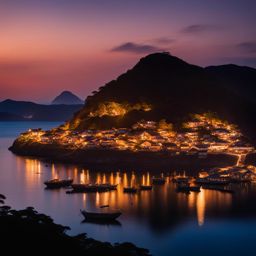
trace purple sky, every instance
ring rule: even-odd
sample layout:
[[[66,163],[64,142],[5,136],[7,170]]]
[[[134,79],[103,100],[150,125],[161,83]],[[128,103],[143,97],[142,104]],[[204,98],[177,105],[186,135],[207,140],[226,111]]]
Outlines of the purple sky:
[[[127,1],[117,0],[95,0],[91,1],[79,0],[0,0],[0,100],[8,98],[23,100],[29,100],[46,103],[63,90],[70,90],[84,99],[94,90],[133,66],[141,57],[151,52],[167,50],[173,54],[191,63],[204,66],[231,63],[256,67],[256,1],[252,0],[151,0],[131,0]]]

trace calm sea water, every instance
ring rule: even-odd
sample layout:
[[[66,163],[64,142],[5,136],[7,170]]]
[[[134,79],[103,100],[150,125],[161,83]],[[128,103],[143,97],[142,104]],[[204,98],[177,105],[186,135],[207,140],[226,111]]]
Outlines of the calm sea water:
[[[256,184],[235,186],[236,194],[229,194],[207,190],[203,190],[199,193],[192,193],[188,195],[175,192],[175,187],[168,179],[166,184],[162,186],[154,186],[152,191],[144,191],[133,195],[129,194],[123,194],[122,189],[126,184],[147,182],[153,175],[145,171],[131,173],[124,170],[110,170],[104,173],[99,170],[93,171],[78,166],[47,163],[37,159],[16,156],[9,152],[8,148],[19,133],[30,128],[40,127],[46,129],[57,126],[59,123],[37,122],[0,122],[0,192],[8,196],[7,204],[19,209],[29,206],[35,207],[38,211],[52,216],[56,222],[71,227],[70,234],[85,233],[98,240],[113,242],[122,242],[126,241],[133,242],[138,246],[148,248],[153,255],[179,256],[188,255],[254,255],[256,239]],[[77,182],[110,182],[119,184],[117,191],[102,193],[80,194],[65,194],[66,189],[54,190],[45,190],[43,181],[56,177],[63,178],[72,177]],[[83,219],[79,212],[84,208],[91,210],[107,203],[112,207],[121,209],[123,213],[118,222],[107,225],[91,223],[82,223]]]

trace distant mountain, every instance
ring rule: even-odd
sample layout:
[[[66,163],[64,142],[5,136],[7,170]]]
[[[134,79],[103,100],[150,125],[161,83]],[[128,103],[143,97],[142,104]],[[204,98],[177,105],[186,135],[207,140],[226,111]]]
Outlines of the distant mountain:
[[[31,102],[20,101],[16,101],[8,99],[4,101],[0,102],[0,121],[10,121],[8,120],[16,121],[24,120],[33,121],[65,121],[71,118],[75,112],[81,109],[83,105],[44,105],[38,104]]]
[[[238,125],[243,129],[245,133],[252,136],[256,141],[255,129],[256,131],[256,104],[255,102],[256,70],[248,67],[241,67],[233,65],[203,68],[198,66],[192,65],[178,58],[167,53],[155,53],[142,58],[132,69],[121,75],[116,79],[99,88],[100,89],[91,96],[87,97],[85,105],[67,124],[68,128],[81,130],[87,128],[96,129],[105,129],[115,127],[129,127],[141,119],[158,121],[164,119],[175,124],[179,124],[192,113],[200,113],[208,111],[215,112],[218,116]]]
[[[62,104],[69,105],[84,104],[84,102],[78,97],[71,92],[69,91],[64,91],[54,99],[51,104],[57,105]]]

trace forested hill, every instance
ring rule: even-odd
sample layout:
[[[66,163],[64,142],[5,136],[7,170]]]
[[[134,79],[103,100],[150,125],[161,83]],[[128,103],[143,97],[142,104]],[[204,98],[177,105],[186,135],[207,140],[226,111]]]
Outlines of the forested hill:
[[[212,67],[204,68],[190,64],[168,53],[155,53],[142,58],[132,69],[121,75],[116,79],[99,88],[100,89],[91,96],[87,97],[85,105],[72,119],[68,124],[69,128],[76,129],[94,128],[99,129],[117,127],[128,127],[141,119],[150,120],[156,120],[165,119],[170,122],[177,123],[187,118],[190,113],[213,112],[220,117],[237,124],[249,134],[256,128],[255,102],[253,99],[255,95],[255,90],[253,85],[256,85],[256,70],[252,68],[228,65],[228,69],[221,67]],[[246,86],[244,86],[244,79],[250,74]]]

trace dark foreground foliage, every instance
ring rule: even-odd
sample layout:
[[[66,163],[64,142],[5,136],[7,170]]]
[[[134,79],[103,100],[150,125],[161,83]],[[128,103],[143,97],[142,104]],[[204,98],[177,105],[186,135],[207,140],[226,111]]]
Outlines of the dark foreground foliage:
[[[66,234],[65,231],[70,228],[61,225],[55,224],[49,216],[38,213],[33,207],[29,207],[23,210],[15,210],[8,206],[4,205],[0,207],[0,231],[1,251],[4,251],[6,255],[32,255],[41,254],[50,255],[75,255],[98,256],[102,255],[109,256],[149,256],[148,250],[139,248],[130,243],[114,244],[106,243],[87,238],[86,234],[81,234],[73,237]],[[5,197],[0,195],[1,200],[0,204],[4,204]]]

